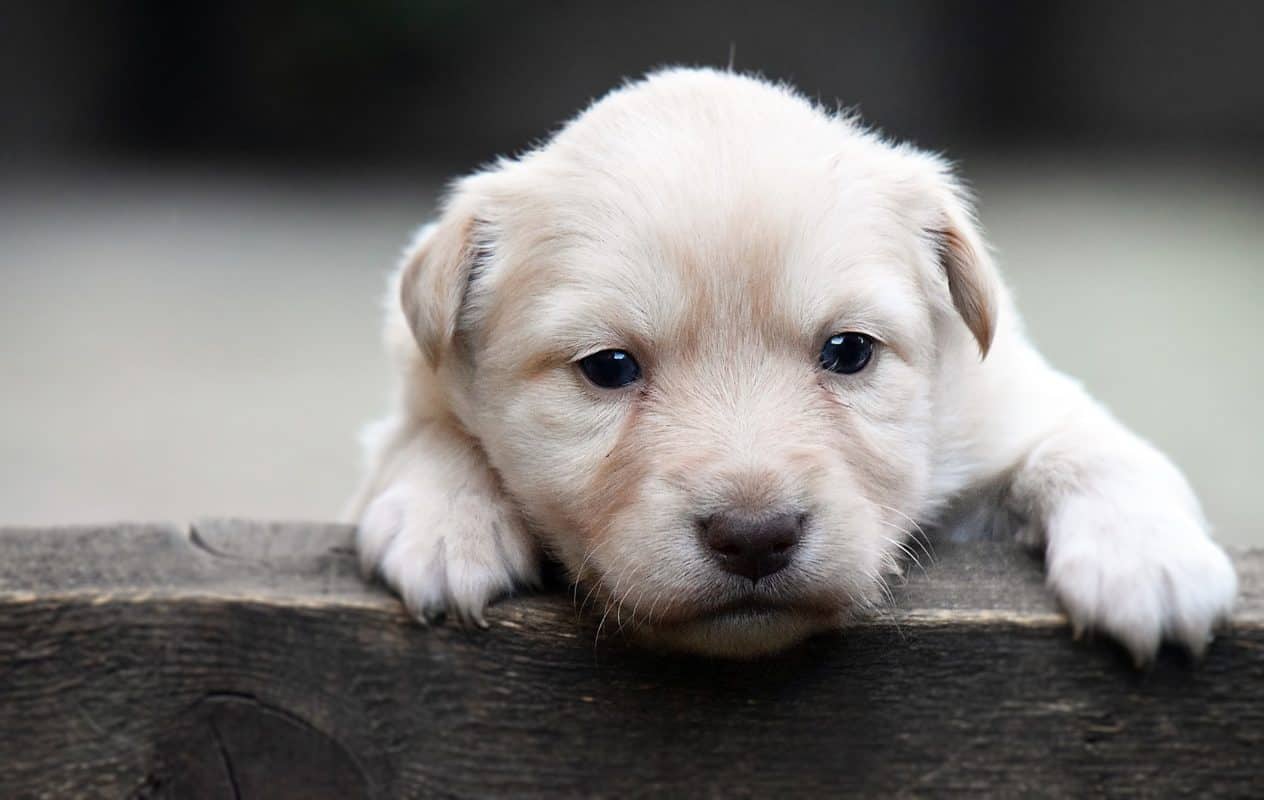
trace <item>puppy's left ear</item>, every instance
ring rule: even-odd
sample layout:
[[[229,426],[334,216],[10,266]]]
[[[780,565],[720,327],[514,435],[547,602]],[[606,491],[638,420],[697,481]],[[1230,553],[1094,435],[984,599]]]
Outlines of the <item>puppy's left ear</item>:
[[[438,221],[422,229],[405,254],[400,276],[399,295],[401,306],[419,348],[432,368],[436,368],[440,362],[452,349],[465,296],[481,253],[476,193],[463,185],[473,182],[467,177],[449,197]]]
[[[925,229],[932,242],[947,283],[953,305],[977,342],[982,357],[986,357],[991,347],[995,333],[1000,285],[996,268],[977,225],[967,192],[943,163],[936,160],[931,218]]]

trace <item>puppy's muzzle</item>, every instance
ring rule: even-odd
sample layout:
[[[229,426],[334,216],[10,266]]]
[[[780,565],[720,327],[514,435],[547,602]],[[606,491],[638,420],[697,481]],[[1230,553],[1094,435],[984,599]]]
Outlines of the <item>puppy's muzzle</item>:
[[[753,514],[747,511],[727,510],[698,520],[698,534],[701,541],[717,564],[726,571],[749,579],[753,584],[785,568],[790,563],[803,531],[805,514],[784,513],[771,516]]]

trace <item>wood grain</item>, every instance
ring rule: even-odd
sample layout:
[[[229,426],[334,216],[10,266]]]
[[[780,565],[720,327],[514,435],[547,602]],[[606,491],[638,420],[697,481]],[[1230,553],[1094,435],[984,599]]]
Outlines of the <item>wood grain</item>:
[[[818,794],[1068,796],[1258,795],[1264,786],[1264,550],[1236,552],[1243,590],[1235,622],[1198,665],[1171,651],[1141,674],[1108,642],[1073,642],[1032,557],[1006,543],[940,544],[925,573],[914,569],[890,613],[770,660],[721,662],[643,652],[615,637],[595,638],[595,620],[579,618],[564,591],[508,600],[492,609],[488,633],[415,626],[389,594],[357,577],[349,527],[226,520],[195,525],[0,531],[0,797],[296,797],[770,795]]]

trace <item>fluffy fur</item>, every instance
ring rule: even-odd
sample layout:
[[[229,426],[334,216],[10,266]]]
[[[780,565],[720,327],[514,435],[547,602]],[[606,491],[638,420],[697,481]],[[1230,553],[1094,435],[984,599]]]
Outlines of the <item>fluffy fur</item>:
[[[456,182],[437,221],[422,230],[404,255],[387,321],[387,341],[403,379],[398,411],[369,432],[369,473],[353,505],[362,563],[399,593],[415,616],[430,621],[445,612],[478,624],[491,599],[534,580],[542,545],[626,628],[671,647],[740,657],[777,650],[881,603],[883,583],[916,527],[939,522],[947,509],[983,499],[1021,521],[1023,537],[1046,546],[1049,581],[1077,629],[1104,630],[1144,662],[1166,638],[1200,652],[1233,601],[1237,580],[1183,477],[1162,455],[1120,425],[1073,381],[1052,369],[1028,342],[958,183],[943,160],[908,147],[892,145],[850,119],[825,112],[785,87],[726,72],[670,69],[608,94],[539,148]],[[753,513],[805,513],[809,522],[789,567],[754,584],[718,569],[695,535],[696,520],[733,507]],[[629,350],[643,366],[643,379],[623,390],[596,389],[576,369],[578,359],[607,347]],[[854,376],[826,372],[816,362],[823,340],[840,331],[862,331],[881,342],[871,365]]]

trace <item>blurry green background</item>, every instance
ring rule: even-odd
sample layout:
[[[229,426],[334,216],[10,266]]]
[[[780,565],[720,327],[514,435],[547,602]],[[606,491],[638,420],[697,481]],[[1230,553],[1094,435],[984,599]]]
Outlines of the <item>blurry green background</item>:
[[[1264,324],[1257,306],[1264,297],[1264,4],[1134,2],[669,3],[309,2],[182,4],[146,0],[87,2],[12,3],[0,15],[0,523],[59,523],[224,515],[324,519],[335,515],[357,478],[356,429],[386,409],[390,376],[376,340],[384,278],[410,232],[425,219],[446,179],[528,146],[620,80],[666,63],[727,64],[793,81],[811,96],[855,107],[887,133],[954,156],[980,196],[981,214],[1038,345],[1128,423],[1169,452],[1191,475],[1223,540],[1264,543],[1264,513],[1252,500],[1264,433],[1257,401],[1264,393]]]

